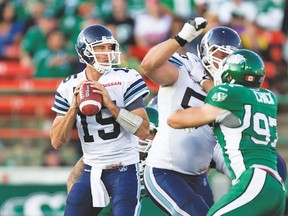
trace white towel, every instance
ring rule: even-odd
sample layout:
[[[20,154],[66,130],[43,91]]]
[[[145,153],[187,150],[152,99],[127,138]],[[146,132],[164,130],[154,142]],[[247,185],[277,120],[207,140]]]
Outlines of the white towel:
[[[105,186],[101,179],[102,169],[91,167],[90,183],[92,196],[93,206],[94,207],[106,207],[110,202],[110,198]]]

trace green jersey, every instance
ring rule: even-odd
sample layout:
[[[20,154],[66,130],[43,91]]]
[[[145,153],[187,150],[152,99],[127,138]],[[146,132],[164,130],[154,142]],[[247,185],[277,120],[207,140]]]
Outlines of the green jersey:
[[[277,169],[276,143],[278,138],[277,135],[277,124],[276,120],[277,110],[277,98],[272,92],[266,89],[258,88],[248,88],[240,85],[232,84],[223,84],[214,87],[209,93],[205,101],[205,102],[214,106],[219,107],[230,112],[239,119],[241,123],[239,127],[232,128],[216,122],[214,126],[214,133],[223,151],[225,162],[231,174],[232,183],[235,183],[242,173],[250,167],[256,165],[268,167],[276,171]]]

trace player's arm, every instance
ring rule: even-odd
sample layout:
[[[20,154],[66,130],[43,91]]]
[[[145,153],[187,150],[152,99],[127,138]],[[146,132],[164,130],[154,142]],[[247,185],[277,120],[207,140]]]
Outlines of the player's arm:
[[[212,80],[206,79],[207,80],[203,80],[203,82],[201,84],[202,88],[208,93],[214,86],[214,82]]]
[[[132,111],[130,112],[133,114],[137,116],[140,116],[142,119],[143,120],[140,126],[136,131],[134,134],[136,136],[140,139],[144,140],[145,139],[146,139],[149,133],[149,125],[150,125],[148,117],[144,107],[143,108],[139,108]]]
[[[176,82],[178,78],[178,68],[173,64],[168,62],[168,60],[180,47],[185,45],[187,42],[191,42],[195,38],[203,31],[206,26],[207,22],[204,18],[200,17],[196,18],[185,23],[185,24],[180,32],[176,35],[174,39],[169,39],[151,48],[146,55],[141,63],[142,71],[143,73],[156,83],[163,86],[170,85]]]
[[[64,145],[69,142],[71,135],[73,127],[77,112],[78,112],[78,108],[70,108],[67,113],[63,116],[58,115],[54,120],[50,129],[49,136],[50,134],[51,144],[55,149],[61,148]]]
[[[65,115],[57,115],[54,120],[50,129],[49,134],[51,141],[51,145],[56,149],[61,148],[64,144],[68,143],[71,137],[73,126],[78,112],[77,97],[78,92],[79,94],[79,89],[82,84],[81,82],[75,89],[72,100],[72,102],[69,109]]]
[[[172,63],[168,62],[168,60],[176,51],[180,46],[175,39],[169,39],[151,48],[148,52],[144,58],[141,63],[142,73],[143,73],[153,81],[158,84],[164,86],[171,85],[177,81],[178,77],[178,68],[174,65]]]
[[[175,112],[171,114],[167,121],[168,125],[172,127],[172,128],[181,129],[179,128],[198,127],[207,124],[208,124],[216,120],[222,109],[218,107],[210,105],[211,104],[206,103],[201,107],[192,107],[182,110],[176,110]]]
[[[69,175],[67,181],[67,192],[68,194],[75,183],[76,183],[79,178],[81,174],[84,169],[84,164],[82,156],[78,161],[73,168],[73,169]]]

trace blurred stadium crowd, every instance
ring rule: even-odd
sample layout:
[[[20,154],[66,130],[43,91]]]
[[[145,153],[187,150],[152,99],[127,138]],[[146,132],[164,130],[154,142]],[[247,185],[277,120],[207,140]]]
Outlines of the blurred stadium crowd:
[[[260,54],[265,62],[267,74],[264,87],[268,88],[278,95],[288,95],[288,71],[287,67],[288,61],[288,3],[284,0],[263,0],[259,1],[245,0],[0,0],[0,65],[4,63],[13,63],[17,64],[19,75],[25,69],[29,68],[31,72],[31,78],[64,78],[83,69],[84,65],[80,64],[74,47],[77,35],[86,26],[97,23],[105,25],[112,30],[121,47],[122,55],[120,68],[125,66],[137,69],[141,74],[140,62],[150,47],[176,34],[187,20],[194,16],[202,16],[208,19],[208,25],[203,33],[216,26],[222,25],[229,26],[237,31],[242,39],[244,48],[253,50]],[[196,44],[201,40],[202,36],[201,35],[180,51],[184,53],[188,50],[193,52],[197,52]],[[144,77],[151,91],[151,98],[157,93],[158,87],[148,79]],[[22,161],[15,164],[42,164],[44,163]],[[66,161],[65,165],[72,165],[78,158],[74,160]]]

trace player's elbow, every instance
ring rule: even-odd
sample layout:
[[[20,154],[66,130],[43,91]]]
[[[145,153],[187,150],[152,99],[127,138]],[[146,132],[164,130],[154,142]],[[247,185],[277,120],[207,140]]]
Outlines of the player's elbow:
[[[51,138],[51,144],[53,147],[53,148],[57,149],[61,148],[62,145],[61,144],[58,140],[54,139]]]
[[[57,135],[56,137],[54,133],[50,131],[49,136],[50,136],[51,146],[52,144],[53,148],[58,149],[62,147],[67,141],[68,140],[62,140],[58,138],[58,137]]]
[[[170,116],[169,116],[167,120],[167,124],[171,127],[177,129],[183,128],[183,125],[180,123],[178,118],[176,117],[174,116],[176,115],[172,115]]]
[[[169,117],[167,120],[167,124],[171,127],[177,129],[179,128],[179,126],[173,117]]]
[[[155,70],[154,66],[153,61],[152,61],[148,59],[144,58],[141,63],[141,67],[142,71],[141,69],[142,73],[145,73],[143,74],[148,75],[153,72],[154,68]]]

